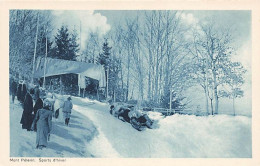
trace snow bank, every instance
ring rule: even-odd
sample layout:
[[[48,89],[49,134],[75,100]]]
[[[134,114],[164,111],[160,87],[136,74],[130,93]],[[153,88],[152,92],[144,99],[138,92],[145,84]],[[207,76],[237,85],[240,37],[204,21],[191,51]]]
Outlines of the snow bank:
[[[235,157],[239,158],[244,157],[252,157],[251,125],[251,118],[246,117],[242,116],[235,116],[222,115],[205,117],[201,117],[185,115],[177,115],[177,114],[161,120],[159,123],[160,127],[155,133],[163,139],[158,140],[163,147],[172,147],[169,148],[167,157],[222,157]],[[154,148],[162,148],[161,146]]]
[[[94,125],[97,126],[101,138],[97,138],[98,142],[92,141],[92,147],[98,147],[95,149],[100,149],[100,146],[104,145],[102,151],[94,151],[95,156],[108,157],[125,157],[158,158],[156,157],[179,158],[229,158],[234,157],[239,158],[243,157],[248,158],[252,157],[251,124],[251,117],[222,115],[204,117],[200,116],[181,115],[177,114],[163,118],[162,114],[155,112],[148,112],[149,117],[154,120],[158,121],[158,127],[155,129],[147,129],[141,132],[134,129],[129,123],[123,122],[109,114],[109,105],[95,103],[95,104],[84,106],[78,106],[75,109],[83,114],[93,121]]]

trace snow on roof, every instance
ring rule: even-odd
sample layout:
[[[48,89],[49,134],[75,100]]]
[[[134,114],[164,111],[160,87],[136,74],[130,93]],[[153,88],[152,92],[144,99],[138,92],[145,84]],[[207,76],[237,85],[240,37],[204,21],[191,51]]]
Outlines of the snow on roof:
[[[101,87],[105,87],[106,83],[105,82],[105,73],[104,69],[101,65],[83,62],[73,61],[58,59],[46,58],[46,66],[45,77],[57,75],[68,74],[72,73],[76,74],[80,74],[80,76],[84,76],[89,77],[95,79],[99,81],[99,86]],[[34,78],[37,78],[44,77],[44,67],[45,59],[43,58],[38,58],[36,62],[35,70],[34,74]]]

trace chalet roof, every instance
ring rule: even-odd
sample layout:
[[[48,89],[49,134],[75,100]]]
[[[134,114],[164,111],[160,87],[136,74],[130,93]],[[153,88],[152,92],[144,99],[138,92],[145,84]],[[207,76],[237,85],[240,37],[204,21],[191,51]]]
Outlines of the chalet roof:
[[[57,75],[68,74],[72,73],[77,74],[79,74],[81,78],[84,76],[89,77],[95,79],[99,81],[99,87],[105,87],[106,84],[105,79],[105,72],[103,66],[101,65],[89,63],[76,61],[72,61],[59,59],[46,58],[46,66],[45,77]],[[44,58],[38,58],[36,62],[35,70],[34,74],[34,78],[37,78],[44,77],[44,62],[45,62]]]

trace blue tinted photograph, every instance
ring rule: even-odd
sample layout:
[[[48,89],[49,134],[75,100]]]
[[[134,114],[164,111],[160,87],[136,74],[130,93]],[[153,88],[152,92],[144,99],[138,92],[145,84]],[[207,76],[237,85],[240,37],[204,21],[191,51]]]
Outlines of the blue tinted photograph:
[[[9,77],[10,157],[47,157],[70,158],[252,158],[252,86],[251,11],[247,10],[9,10]]]

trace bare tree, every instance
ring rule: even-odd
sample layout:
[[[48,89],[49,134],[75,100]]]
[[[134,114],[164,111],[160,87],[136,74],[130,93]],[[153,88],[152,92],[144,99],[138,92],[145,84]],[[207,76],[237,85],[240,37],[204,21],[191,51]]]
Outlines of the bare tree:
[[[35,45],[35,37],[37,26],[37,14],[39,11],[39,29],[44,26],[48,22],[50,22],[49,11],[44,11],[22,10],[10,10],[10,20],[9,24],[10,24],[9,28],[10,28],[9,40],[10,46],[9,44],[10,54],[10,70],[11,72],[19,74],[20,76],[25,78],[29,80],[33,76],[29,73],[32,73],[33,58]],[[38,39],[37,44],[40,39],[39,37]],[[48,28],[51,30],[51,27]],[[37,53],[36,56],[37,58]]]
[[[225,68],[223,68],[223,71],[224,75],[222,79],[223,84],[222,86],[224,90],[220,90],[219,92],[219,96],[222,97],[227,97],[231,99],[232,99],[233,113],[235,116],[236,114],[235,103],[235,99],[238,98],[243,97],[244,92],[241,88],[245,81],[244,80],[244,75],[246,71],[240,62],[236,62],[226,61]]]
[[[231,62],[231,55],[235,53],[233,46],[231,32],[229,28],[222,28],[218,27],[213,23],[203,24],[199,25],[200,29],[197,31],[197,35],[194,35],[194,50],[193,54],[198,58],[199,66],[199,70],[204,74],[199,75],[197,71],[197,78],[203,81],[199,81],[203,88],[211,103],[211,110],[212,114],[218,114],[219,97],[223,97],[223,89],[221,94],[219,94],[220,86],[225,84],[227,82],[227,78],[229,78],[232,76],[227,71],[228,68],[234,68],[234,66]],[[213,109],[212,104],[215,104]],[[234,74],[237,76],[240,74]],[[208,108],[208,106],[205,107]]]

